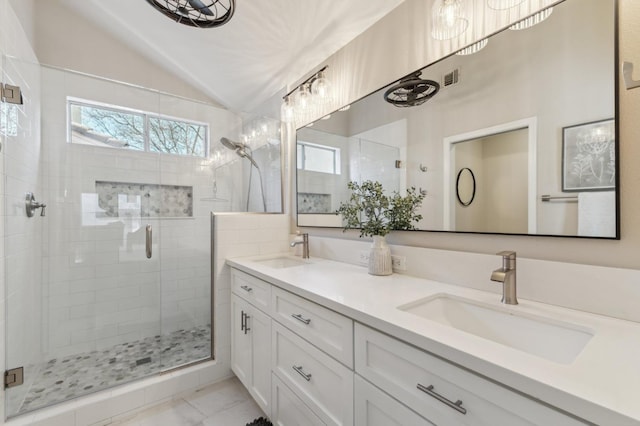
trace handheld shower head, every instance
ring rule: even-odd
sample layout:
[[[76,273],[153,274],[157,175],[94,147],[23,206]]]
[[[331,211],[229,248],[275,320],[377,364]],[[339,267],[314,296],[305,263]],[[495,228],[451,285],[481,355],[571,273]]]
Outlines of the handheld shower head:
[[[229,139],[225,137],[221,137],[220,142],[227,148],[233,150],[244,149],[245,145],[239,142],[236,142]]]
[[[247,197],[247,211],[249,211],[249,204],[251,189],[251,178],[253,169],[254,166],[258,173],[260,180],[260,188],[262,196],[263,210],[267,211],[264,187],[263,186],[262,175],[259,167],[257,163],[253,158],[251,154],[251,149],[249,146],[242,143],[233,141],[225,137],[222,137],[219,142],[229,149],[235,151],[236,154],[242,158],[246,158],[251,164],[252,166],[249,171],[249,183]]]
[[[259,169],[258,165],[252,157],[247,151],[248,147],[244,144],[240,142],[233,141],[225,137],[221,137],[220,141],[225,147],[232,150],[236,152],[236,154],[243,158],[245,158],[250,161],[252,165]]]

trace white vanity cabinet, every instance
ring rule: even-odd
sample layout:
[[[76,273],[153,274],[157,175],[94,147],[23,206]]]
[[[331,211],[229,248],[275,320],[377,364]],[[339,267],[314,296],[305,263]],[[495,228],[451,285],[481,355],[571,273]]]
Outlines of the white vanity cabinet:
[[[232,269],[232,369],[273,423],[282,426],[299,425],[353,426],[353,320],[236,269]]]
[[[274,424],[282,426],[309,425],[360,426],[585,426],[580,420],[416,347],[381,332],[333,310],[233,268],[232,273],[232,368]]]
[[[269,416],[271,412],[271,317],[249,302],[252,294],[241,289],[238,296],[235,284],[243,283],[247,275],[239,271],[233,271],[232,278],[234,292],[231,297],[231,368],[264,412]],[[262,306],[269,306],[269,297],[266,297],[267,303]]]
[[[444,426],[503,426],[538,425],[571,426],[586,425],[576,419],[532,400],[506,388],[396,339],[361,324],[355,324],[355,364],[357,373],[434,424]]]
[[[321,419],[326,425],[345,426],[353,424],[353,372],[333,358],[323,352],[280,324],[274,321],[272,330],[273,334],[273,345],[272,364],[273,372],[303,400]]]
[[[365,380],[359,376],[355,374],[355,426],[434,426],[434,424],[425,419]]]
[[[272,298],[273,318],[303,338],[351,369],[353,368],[353,323],[351,319],[317,304],[274,286],[272,292]]]
[[[272,376],[272,421],[275,426],[325,426],[326,424],[308,408],[306,404],[274,374]]]

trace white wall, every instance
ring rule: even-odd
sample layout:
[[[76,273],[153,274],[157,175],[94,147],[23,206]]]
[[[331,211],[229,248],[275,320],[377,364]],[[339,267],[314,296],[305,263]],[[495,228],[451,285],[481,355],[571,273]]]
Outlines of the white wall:
[[[608,241],[587,239],[455,234],[445,233],[395,232],[387,238],[395,244],[487,253],[494,253],[506,249],[516,250],[521,257],[633,268],[640,268],[636,249],[640,243],[640,219],[637,214],[640,204],[640,197],[636,193],[640,179],[640,169],[636,168],[635,159],[640,158],[640,146],[633,141],[640,140],[640,129],[636,124],[640,109],[640,90],[627,91],[622,87],[618,94],[620,106],[620,123],[621,229],[622,237],[620,241]],[[425,57],[427,50],[425,44],[429,37],[423,21],[419,22],[421,16],[426,16],[421,1],[406,0],[402,5],[325,62],[330,65],[331,78],[336,86],[342,88],[338,102],[348,103],[428,63]],[[640,62],[640,4],[632,0],[619,0],[620,61]],[[328,235],[338,238],[357,238],[357,232],[343,233],[326,229],[307,229],[313,235]],[[295,143],[289,138],[290,147]]]
[[[102,30],[59,0],[37,1],[34,15],[35,21],[34,48],[40,62],[44,64],[101,76],[142,86],[215,104],[210,98],[183,81],[180,77],[168,72],[164,68],[153,62]],[[24,0],[11,0],[17,3]]]

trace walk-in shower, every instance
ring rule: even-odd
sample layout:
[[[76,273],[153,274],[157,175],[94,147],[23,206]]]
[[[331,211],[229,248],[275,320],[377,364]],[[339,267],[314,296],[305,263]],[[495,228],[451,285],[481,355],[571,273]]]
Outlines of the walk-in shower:
[[[6,415],[10,417],[130,381],[213,358],[212,317],[225,309],[225,300],[212,301],[215,288],[211,278],[211,211],[244,211],[249,204],[251,179],[247,165],[260,172],[263,211],[272,204],[281,210],[279,146],[255,143],[232,148],[244,161],[219,144],[210,144],[226,135],[239,135],[244,124],[238,115],[209,104],[117,82],[3,56],[2,81],[23,87],[24,104],[3,115],[20,121],[1,125],[4,168],[4,222],[6,310],[6,364],[9,369],[23,367],[24,383],[6,390]],[[32,193],[39,204],[46,204],[46,215],[28,214],[26,193]],[[274,203],[268,194],[278,194]]]

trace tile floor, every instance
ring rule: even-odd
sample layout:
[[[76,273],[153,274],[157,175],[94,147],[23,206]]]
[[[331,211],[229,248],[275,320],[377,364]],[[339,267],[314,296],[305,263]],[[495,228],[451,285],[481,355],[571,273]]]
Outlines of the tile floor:
[[[132,417],[112,423],[112,426],[244,426],[258,417],[265,416],[238,379],[234,377],[207,387],[181,398],[170,401],[139,413]]]
[[[206,325],[187,330],[181,330],[162,336],[156,336],[114,346],[105,350],[93,351],[45,361],[27,394],[17,410],[17,415],[103,389],[155,374],[161,371],[210,357],[210,326]],[[13,414],[16,404],[11,403],[10,410]]]

